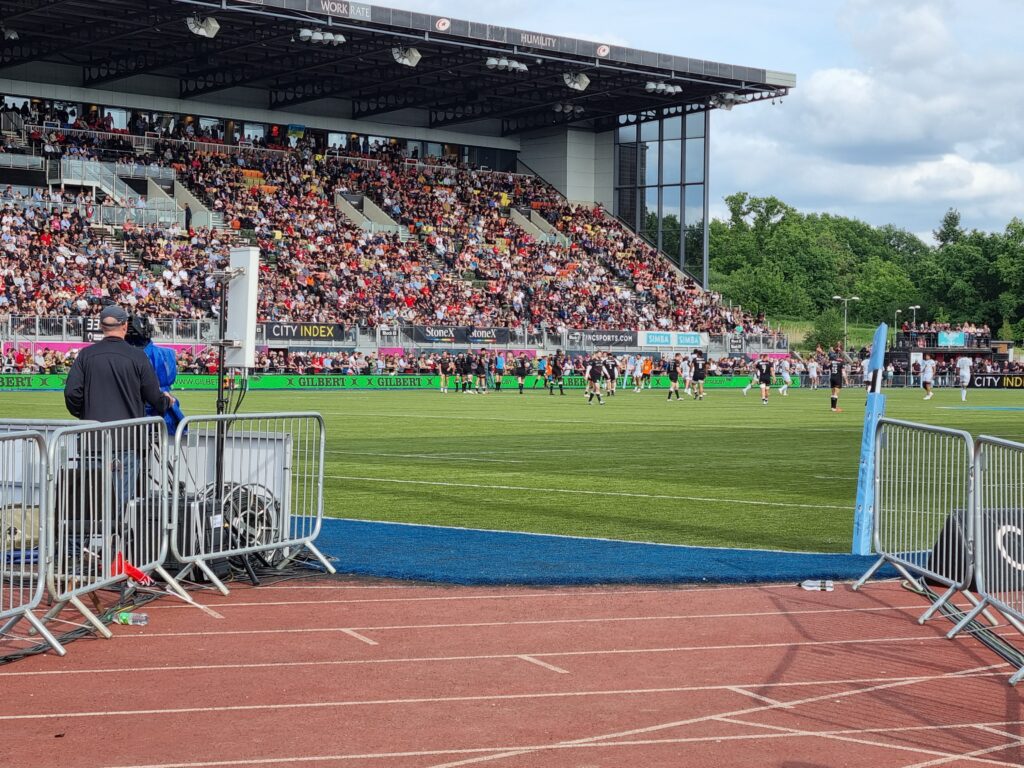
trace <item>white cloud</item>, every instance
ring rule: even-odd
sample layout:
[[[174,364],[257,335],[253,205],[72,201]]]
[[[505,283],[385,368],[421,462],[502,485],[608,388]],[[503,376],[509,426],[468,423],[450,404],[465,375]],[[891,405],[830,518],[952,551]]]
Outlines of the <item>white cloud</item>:
[[[1019,49],[976,50],[974,31],[961,26],[957,7],[947,2],[911,2],[907,0],[850,0],[837,14],[835,24],[846,33],[857,56],[845,66],[823,65],[799,78],[797,87],[781,108],[761,105],[715,116],[712,134],[713,194],[716,198],[740,189],[756,194],[772,194],[805,210],[839,209],[877,224],[890,223],[925,232],[949,206],[960,208],[966,226],[1001,230],[1024,194],[1024,86],[1015,75],[1024,65],[1024,56]],[[1022,21],[1020,9],[1004,18],[1002,25]]]

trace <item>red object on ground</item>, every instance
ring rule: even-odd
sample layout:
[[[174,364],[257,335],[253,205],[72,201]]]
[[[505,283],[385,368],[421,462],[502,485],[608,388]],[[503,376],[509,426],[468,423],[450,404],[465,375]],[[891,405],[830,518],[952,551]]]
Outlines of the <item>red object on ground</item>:
[[[151,577],[137,568],[125,559],[122,552],[118,552],[111,570],[111,576],[123,575],[127,576],[138,584],[144,586],[149,586],[154,583]]]

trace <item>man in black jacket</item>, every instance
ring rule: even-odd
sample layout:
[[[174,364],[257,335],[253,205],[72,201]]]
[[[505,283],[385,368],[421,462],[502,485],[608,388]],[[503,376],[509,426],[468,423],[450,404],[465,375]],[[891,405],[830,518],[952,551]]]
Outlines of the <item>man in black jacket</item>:
[[[66,407],[71,415],[84,420],[104,422],[145,417],[145,403],[151,405],[157,414],[162,415],[175,400],[170,394],[161,392],[155,371],[145,353],[124,341],[127,330],[128,316],[124,309],[111,304],[102,310],[99,320],[104,339],[82,350],[72,365],[68,375],[64,392]]]
[[[129,318],[126,311],[114,304],[103,309],[99,318],[104,339],[80,351],[69,372],[64,393],[66,406],[71,415],[84,420],[106,422],[144,418],[146,404],[151,405],[155,413],[162,416],[176,400],[168,393],[162,392],[153,366],[143,350],[125,342]],[[95,470],[107,464],[112,472],[114,483],[114,511],[122,513],[128,500],[136,496],[139,464],[148,462],[147,433],[143,427],[123,426],[111,432],[107,443],[99,432],[91,431],[80,436],[79,448],[86,468]],[[100,510],[89,513],[99,515]]]

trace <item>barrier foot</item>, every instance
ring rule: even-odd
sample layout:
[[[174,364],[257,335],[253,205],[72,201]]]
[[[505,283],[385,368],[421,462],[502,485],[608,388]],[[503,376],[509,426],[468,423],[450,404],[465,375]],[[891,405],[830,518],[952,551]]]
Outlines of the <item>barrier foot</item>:
[[[56,601],[44,615],[42,621],[44,624],[55,619],[67,604],[67,601]],[[34,626],[30,629],[29,634],[37,634],[37,631]]]
[[[114,636],[107,626],[82,602],[78,596],[72,596],[68,602],[80,612],[86,619],[95,628],[98,633],[106,639],[110,639]]]
[[[982,612],[982,616],[989,622],[990,626],[999,626],[999,622],[987,608]],[[962,590],[963,596],[974,606],[979,605],[979,599],[969,590]],[[1006,616],[1007,621],[1015,626],[1024,635],[1024,625],[1022,625],[1014,618],[1010,616]]]
[[[35,630],[57,654],[59,656],[65,656],[67,652],[66,650],[39,619],[29,610],[25,615],[25,619],[30,623]]]
[[[223,595],[227,596],[230,592],[227,588],[217,577],[209,566],[203,560],[198,560],[195,564],[218,590]]]
[[[878,559],[868,570],[865,574],[852,585],[852,589],[856,591],[868,581],[882,566],[886,562],[886,558],[883,556]]]
[[[162,566],[158,566],[155,571],[170,589],[184,599],[188,600],[189,596],[186,592],[178,583]]]
[[[952,586],[936,600],[932,604],[918,619],[918,623],[923,625],[930,618],[957,592],[957,586]]]
[[[327,572],[331,574],[335,574],[336,570],[312,542],[306,542],[305,547],[309,549],[324,567]]]
[[[972,610],[965,615],[961,621],[950,630],[946,635],[947,639],[952,639],[977,617],[980,614],[984,611],[988,604],[988,598],[983,598]]]
[[[1010,677],[1008,681],[1010,685],[1016,685],[1022,679],[1024,679],[1024,667],[1021,667],[1015,674]]]
[[[21,620],[22,616],[23,615],[19,614],[12,617],[5,623],[0,627],[0,636],[5,635],[10,632],[17,623]]]

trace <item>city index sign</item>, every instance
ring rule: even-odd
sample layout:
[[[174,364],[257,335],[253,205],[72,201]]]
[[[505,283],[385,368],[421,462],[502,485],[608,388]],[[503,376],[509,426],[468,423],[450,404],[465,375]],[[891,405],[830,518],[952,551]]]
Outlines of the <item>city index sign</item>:
[[[1024,374],[1017,374],[997,373],[995,374],[979,374],[971,376],[970,384],[972,388],[987,389],[1024,389]]]
[[[345,341],[345,330],[343,326],[335,324],[311,323],[269,323],[264,325],[266,341],[320,340],[325,341]]]

